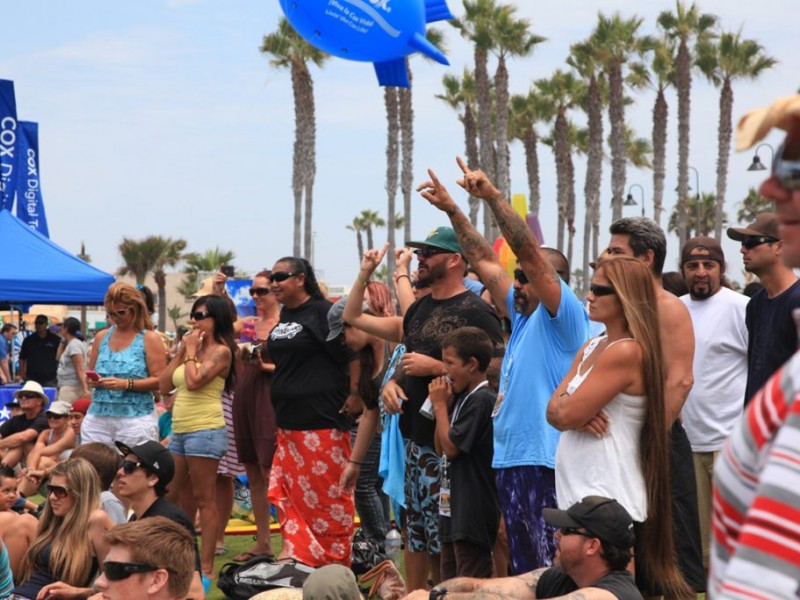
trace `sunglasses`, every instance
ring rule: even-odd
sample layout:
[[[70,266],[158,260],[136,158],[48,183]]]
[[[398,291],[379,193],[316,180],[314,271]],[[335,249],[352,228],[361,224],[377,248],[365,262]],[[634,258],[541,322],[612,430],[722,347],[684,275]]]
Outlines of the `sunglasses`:
[[[271,293],[271,289],[267,287],[250,287],[249,292],[250,296],[262,296],[267,295]]]
[[[595,537],[588,532],[579,530],[578,528],[566,527],[562,527],[558,529],[562,536],[576,535],[580,535],[586,537]]]
[[[611,295],[615,294],[615,290],[612,286],[608,286],[597,284],[592,283],[589,288],[592,294],[597,297]]]
[[[198,321],[203,320],[211,316],[212,315],[208,312],[204,311],[195,311],[190,313],[190,318],[195,321]]]
[[[800,190],[800,160],[785,160],[783,157],[786,146],[782,144],[775,153],[775,158],[773,165],[772,173],[778,180],[783,188],[791,191]]]
[[[774,238],[767,236],[747,236],[742,240],[741,245],[745,248],[749,250],[757,247],[766,243],[774,243],[778,241]]]
[[[529,281],[523,270],[518,268],[514,270],[514,277],[516,281],[523,285],[529,283]]]
[[[64,499],[69,493],[70,495],[70,490],[66,487],[49,484],[46,487],[48,496],[53,495],[57,499]]]
[[[158,571],[160,568],[169,569],[165,567],[159,567],[152,565],[141,563],[132,563],[109,561],[105,561],[102,568],[107,580],[112,581],[118,581],[126,579],[135,574],[142,573]]]
[[[426,248],[421,248],[414,250],[414,254],[419,257],[426,259],[436,255],[443,254],[452,254],[452,252],[445,250],[428,247]]]
[[[283,282],[287,280],[292,277],[303,274],[304,273],[299,272],[277,271],[279,272],[274,272],[269,275],[269,279],[270,283],[279,282]]]
[[[49,419],[64,419],[68,417],[68,415],[62,414],[58,414],[51,412],[46,412],[46,418]]]
[[[37,394],[29,393],[18,393],[17,398],[21,400],[24,399],[42,399],[40,398],[42,397]]]
[[[123,460],[120,464],[120,469],[127,475],[132,474],[136,469],[141,468],[149,471],[151,467],[141,462],[137,462],[129,460]]]
[[[107,312],[107,313],[110,317],[121,318],[125,316],[131,309],[130,307],[116,311],[110,310],[105,311]]]

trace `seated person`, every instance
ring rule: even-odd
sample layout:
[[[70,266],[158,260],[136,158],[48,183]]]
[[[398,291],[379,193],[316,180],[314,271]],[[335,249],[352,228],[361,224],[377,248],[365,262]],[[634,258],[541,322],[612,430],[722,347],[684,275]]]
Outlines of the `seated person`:
[[[633,575],[626,569],[631,559],[631,549],[634,542],[633,521],[628,512],[615,500],[597,496],[587,496],[566,510],[544,508],[543,515],[547,523],[558,528],[556,535],[557,548],[554,567],[538,569],[518,576],[492,579],[455,578],[442,583],[428,591],[418,590],[406,598],[421,600],[444,598],[448,600],[491,599],[532,600],[542,598],[581,598],[603,600],[642,600],[642,596],[636,587]]]
[[[69,451],[75,447],[75,435],[68,422],[70,407],[66,402],[56,401],[51,404],[45,412],[49,428],[40,433],[36,443],[27,458],[27,467],[21,471],[22,477],[19,483],[19,492],[26,497],[34,495],[57,463],[67,459]]]
[[[103,594],[102,598],[166,600],[179,600],[187,597],[194,574],[195,553],[195,542],[187,530],[175,522],[164,517],[158,516],[116,526],[104,534],[110,548],[103,563],[103,572],[95,582],[95,587]]]
[[[93,465],[98,474],[101,484],[101,509],[107,513],[115,525],[128,521],[127,512],[122,502],[112,491],[112,486],[119,468],[120,458],[119,453],[102,443],[93,442],[79,446],[73,452],[71,458],[83,458]]]
[[[81,440],[80,434],[81,430],[81,425],[91,403],[91,399],[87,397],[77,399],[73,403],[69,415],[69,423],[70,427],[75,434],[76,440],[76,446],[81,446]]]
[[[11,418],[0,425],[0,455],[2,455],[2,464],[13,467],[24,461],[34,445],[40,433],[48,428],[48,422],[42,409],[50,402],[41,385],[33,381],[27,381],[23,387],[15,392],[14,396],[21,406],[22,414]]]

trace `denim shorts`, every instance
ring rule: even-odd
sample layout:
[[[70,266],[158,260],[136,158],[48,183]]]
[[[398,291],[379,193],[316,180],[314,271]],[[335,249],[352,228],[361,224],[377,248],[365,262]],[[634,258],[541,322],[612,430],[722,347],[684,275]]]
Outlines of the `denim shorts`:
[[[174,454],[182,456],[190,456],[219,459],[227,452],[227,439],[228,435],[225,427],[216,429],[208,429],[187,433],[173,433],[167,449]]]

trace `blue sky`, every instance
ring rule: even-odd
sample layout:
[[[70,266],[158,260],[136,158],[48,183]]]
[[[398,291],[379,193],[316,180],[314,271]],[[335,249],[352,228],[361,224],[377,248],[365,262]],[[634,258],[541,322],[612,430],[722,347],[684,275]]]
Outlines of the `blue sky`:
[[[117,246],[123,236],[138,238],[153,234],[185,238],[193,251],[219,246],[236,252],[236,267],[254,272],[292,251],[291,159],[294,122],[289,72],[273,70],[258,49],[263,35],[274,30],[281,14],[277,0],[145,0],[135,2],[7,0],[2,3],[3,34],[0,38],[0,78],[15,80],[19,119],[39,121],[42,187],[52,240],[77,253],[83,240],[95,265],[112,272],[121,266]],[[331,284],[350,284],[357,269],[354,235],[344,227],[365,207],[386,213],[384,100],[369,64],[331,59],[322,70],[313,70],[317,108],[317,168],[314,227],[317,234],[314,262]],[[723,26],[759,40],[781,64],[759,80],[735,85],[734,116],[796,91],[800,82],[800,60],[796,51],[797,0],[763,0],[755,4],[707,0],[699,7],[720,16]],[[519,14],[530,18],[534,31],[549,38],[530,58],[510,63],[511,92],[525,92],[533,80],[562,67],[570,44],[589,36],[599,10],[645,17],[644,31],[654,32],[657,13],[675,6],[670,2],[561,0],[555,3],[518,1]],[[472,49],[445,23],[450,68],[414,59],[415,161],[416,182],[424,182],[426,166],[433,167],[463,205],[467,201],[454,182],[458,172],[453,156],[463,153],[463,131],[454,113],[436,98],[444,73],[460,74],[472,61]],[[693,94],[691,165],[699,170],[701,191],[714,191],[718,91],[696,75]],[[548,149],[541,150],[542,219],[546,241],[555,243],[555,171]],[[752,153],[731,156],[727,213],[735,220],[736,204],[762,177],[746,171]],[[625,115],[639,136],[650,136],[653,92],[643,92]],[[420,238],[445,219],[419,197],[412,207],[412,237]],[[676,97],[671,93],[667,190],[676,187]],[[512,145],[512,191],[527,191],[522,148]],[[638,183],[646,189],[647,215],[651,215],[651,172],[628,170],[627,185]],[[725,243],[730,275],[741,280],[737,245]],[[610,197],[609,165],[605,165],[602,205],[607,208]],[[584,173],[582,159],[575,161],[579,205]],[[673,268],[679,251],[672,235],[667,268]],[[460,2],[449,0],[456,15],[463,12]],[[602,229],[606,232],[611,214],[603,214]],[[670,209],[675,199],[668,192],[665,200]],[[575,261],[580,262],[580,233]],[[767,141],[780,142],[775,133]],[[635,207],[624,214],[639,214]]]

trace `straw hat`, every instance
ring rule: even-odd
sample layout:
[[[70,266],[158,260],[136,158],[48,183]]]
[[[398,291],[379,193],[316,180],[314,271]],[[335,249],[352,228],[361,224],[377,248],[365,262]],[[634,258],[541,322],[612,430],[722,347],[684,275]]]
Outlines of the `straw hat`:
[[[776,127],[788,132],[795,126],[800,123],[800,94],[780,98],[767,107],[755,109],[744,115],[738,122],[735,135],[737,151],[745,150],[751,147],[765,137],[772,128]]]

